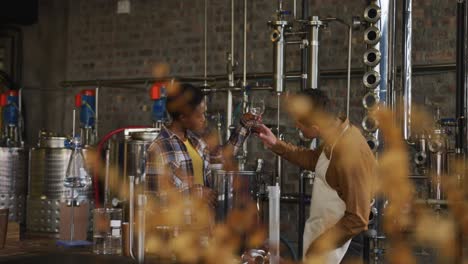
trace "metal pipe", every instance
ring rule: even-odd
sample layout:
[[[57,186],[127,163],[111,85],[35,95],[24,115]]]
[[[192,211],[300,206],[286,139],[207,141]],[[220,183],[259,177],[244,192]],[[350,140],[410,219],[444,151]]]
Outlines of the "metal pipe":
[[[139,194],[137,198],[138,202],[138,236],[138,242],[137,259],[139,263],[144,263],[145,255],[145,245],[146,223],[145,215],[146,201],[146,196],[142,194]]]
[[[234,57],[235,51],[234,41],[235,35],[235,27],[234,23],[235,23],[234,17],[235,5],[235,0],[231,0],[231,44],[230,61],[231,63],[230,68],[230,72],[228,72],[229,85],[232,89],[235,85],[234,69],[235,67],[235,55]],[[232,91],[229,89],[228,91],[226,104],[226,143],[229,139],[231,134],[230,128],[232,124],[232,106],[233,102]]]
[[[23,90],[23,88],[19,88],[18,91],[19,96],[18,97],[19,103],[18,118],[19,116],[18,123],[17,133],[18,139],[18,146],[23,146],[23,135],[24,123],[22,109],[22,100],[23,94],[22,96]]]
[[[303,41],[301,40],[295,40],[293,41],[287,41],[285,42],[287,46],[288,45],[302,45],[303,43]]]
[[[458,134],[466,135],[460,142],[458,150],[456,150],[458,158],[464,159],[467,152],[467,137],[468,137],[466,120],[468,113],[468,87],[467,85],[468,81],[467,53],[468,46],[466,42],[468,34],[468,18],[467,14],[468,10],[468,5],[466,4],[466,0],[457,0],[457,23],[459,14],[460,13],[463,27],[459,29],[457,28],[457,49],[458,47],[458,42],[462,42],[464,44],[459,48],[463,49],[463,54],[457,54],[457,65],[461,64],[464,76],[464,78],[457,76],[457,89],[461,88],[464,90],[459,94],[464,97],[464,101],[460,100],[464,104],[460,106],[463,117],[458,120],[459,125]],[[460,264],[464,258],[463,246],[465,241],[464,237],[461,231],[459,231],[457,238],[458,245],[455,261]],[[462,30],[463,30],[462,40],[458,40],[458,30]],[[459,180],[466,180],[466,176],[461,175],[457,175]],[[459,230],[463,230],[462,225],[456,228]],[[463,166],[466,171],[466,160]],[[459,13],[458,8],[464,9],[460,12]]]
[[[75,126],[76,120],[76,109],[73,109],[72,124],[72,137],[75,138],[76,134],[76,124]]]
[[[70,225],[70,241],[74,241],[75,224],[74,213],[74,207],[75,201],[74,197],[75,187],[71,187],[71,196],[70,200],[71,204],[70,217],[71,224]]]
[[[59,83],[60,87],[77,88],[85,86],[96,85],[99,83],[101,88],[105,87],[112,88],[121,88],[144,89],[148,87],[124,87],[120,85],[145,84],[151,82],[161,82],[176,79],[182,82],[204,82],[205,80],[202,76],[180,77],[182,76],[170,76],[172,77],[156,78],[138,78],[112,79],[65,81]],[[433,64],[427,64],[413,65],[412,74],[414,76],[419,76],[437,73],[454,72],[456,71],[456,63],[437,63]],[[346,78],[347,74],[347,69],[328,69],[320,70],[320,77],[323,79],[337,79]],[[272,79],[273,72],[259,72],[255,73],[247,73],[247,80],[263,79],[266,80]],[[299,80],[302,78],[302,74],[300,70],[285,73],[286,80]],[[228,77],[224,74],[220,75],[210,75],[205,79],[210,82],[227,81]],[[362,77],[364,70],[360,67],[351,69],[351,77],[354,78]],[[50,88],[46,89],[41,89],[41,91],[63,91],[63,89],[55,89]],[[242,74],[236,74],[234,78],[242,78]],[[401,73],[401,68],[396,68],[397,75]],[[25,90],[32,90],[34,88],[24,87]]]
[[[247,0],[244,0],[244,11],[243,44],[243,80],[242,85],[243,89],[242,96],[243,94],[242,101],[242,110],[244,113],[247,111],[249,98],[248,99],[247,89],[246,91],[247,85],[247,4]],[[247,142],[244,142],[243,146],[242,147],[243,150],[241,162],[239,164],[239,169],[244,171],[244,167],[247,160],[247,156],[248,152]]]
[[[235,0],[231,0],[231,54],[234,59],[234,53],[235,49],[234,44],[234,31],[235,31],[234,27],[235,19],[234,15],[235,5]]]
[[[110,153],[109,146],[106,150],[105,155],[105,177],[104,196],[104,208],[107,208],[110,196],[109,181],[110,160]]]
[[[412,51],[412,0],[403,0],[403,29],[402,70],[402,86],[404,95],[403,100],[403,129],[404,129],[403,133],[405,141],[409,141],[411,137],[411,120],[412,92],[412,57],[411,59]]]
[[[352,26],[350,25],[348,25],[349,29],[348,30],[348,65],[347,84],[347,95],[346,114],[347,118],[349,118],[350,105],[350,101],[351,79],[351,69],[352,49]]]
[[[135,176],[129,176],[129,199],[128,197],[129,203],[129,237],[130,243],[129,241],[130,247],[130,256],[134,259],[135,259],[134,252],[133,254],[134,232],[134,188]],[[127,153],[126,151],[123,153]]]
[[[294,193],[288,194],[290,193],[282,195],[281,194],[280,201],[283,203],[295,204],[299,205],[301,203],[300,194],[298,193]],[[304,195],[304,204],[305,206],[310,205],[311,199],[310,195]],[[261,195],[258,197],[258,201],[268,201],[268,197],[265,196],[265,195]],[[301,236],[303,235],[301,232]]]
[[[465,50],[465,33],[466,5],[466,1],[462,0],[463,1],[457,1],[457,27],[456,50],[456,117],[458,122],[458,126],[456,136],[455,148],[457,153],[464,153],[466,147],[465,130],[466,122],[465,109],[464,109],[466,102],[465,94],[466,90],[466,81],[465,76],[466,72],[465,57],[466,57]]]
[[[387,100],[388,77],[389,73],[388,64],[389,40],[388,36],[389,16],[390,2],[394,0],[381,0],[380,3],[381,12],[380,21],[376,25],[381,33],[380,40],[379,38],[378,42],[375,47],[380,51],[382,55],[381,60],[379,64],[375,69],[381,76],[381,80],[377,88],[375,89],[378,94],[381,101],[386,103],[389,105]]]
[[[305,171],[301,171],[299,181],[299,197],[298,220],[298,246],[297,251],[300,259],[303,255],[303,237],[305,222],[305,190],[306,192],[305,183]],[[301,50],[301,71],[300,69],[301,77],[301,85],[300,87],[303,92],[307,87],[308,57],[309,45],[304,45]],[[301,19],[306,20],[309,15],[309,0],[302,0],[301,6],[302,8]]]
[[[207,16],[208,14],[207,9],[208,11],[207,2],[209,0],[205,0],[204,3],[204,75],[205,80],[204,82],[206,87],[207,85],[207,80],[206,82],[207,74]]]
[[[277,93],[282,93],[284,90],[284,81],[285,71],[284,66],[285,46],[285,42],[284,31],[285,27],[288,23],[287,21],[280,20],[271,22],[272,27],[274,28],[270,36],[273,43],[274,50],[273,77],[273,85]]]
[[[304,45],[301,50],[301,71],[300,69],[301,76],[300,74],[301,82],[301,90],[302,90],[306,89],[307,85],[308,61],[307,62],[309,46]],[[302,7],[301,18],[302,20],[306,20],[308,18],[309,14],[309,5],[308,0],[302,0],[301,7]],[[303,32],[303,35],[306,36],[307,32]]]
[[[231,91],[232,92],[242,92],[244,89],[240,87],[236,87],[232,88],[226,87],[214,88],[208,87],[210,88],[202,88],[202,92],[206,93],[217,92],[228,92],[230,89]],[[259,86],[257,87],[251,87],[248,89],[252,92],[253,91],[273,91],[274,89],[273,87],[269,86]]]
[[[297,5],[296,0],[294,0],[293,3],[293,15],[294,19],[296,19],[297,9]]]
[[[388,79],[389,98],[392,103],[389,107],[393,110],[397,109],[397,98],[399,98],[396,93],[395,85],[396,75],[396,42],[397,38],[396,31],[396,23],[397,5],[395,1],[391,1],[390,13],[389,34],[389,45],[390,45],[388,57],[388,61],[390,72]],[[396,123],[401,124],[401,121]]]
[[[303,170],[300,174],[299,183],[299,192],[300,196],[299,198],[298,219],[298,247],[297,252],[298,250],[298,256],[302,256],[303,254],[303,237],[305,221],[305,201],[304,203],[305,195],[304,172]]]
[[[207,24],[208,8],[207,1],[209,0],[204,0],[204,78],[203,87],[209,87],[208,83],[206,79],[207,79]],[[208,112],[208,104],[209,98],[207,94],[205,94],[203,99],[205,103],[205,112]],[[157,125],[156,123],[155,126]]]
[[[279,155],[275,158],[277,158],[277,165],[276,163],[277,169],[277,178],[276,182],[279,184],[280,188],[280,190],[283,190],[283,164],[282,159]],[[279,140],[284,140],[284,136],[283,134],[279,134]]]
[[[282,5],[282,3],[283,5],[282,0],[278,0],[278,12],[279,10],[278,14],[279,13],[283,10]]]
[[[389,38],[389,28],[391,11],[391,2],[395,0],[379,0],[380,14],[380,18],[377,12],[369,12],[372,10],[376,10],[375,6],[370,5],[371,8],[366,9],[369,15],[367,17],[371,20],[377,20],[373,25],[366,30],[365,41],[368,45],[368,48],[372,48],[380,51],[381,56],[380,61],[376,67],[368,67],[364,84],[376,94],[381,102],[384,102],[387,106],[392,105],[392,98],[388,96],[389,82],[389,53],[391,44]],[[378,212],[375,216],[373,229],[375,230],[373,238],[377,241],[376,237],[383,237],[384,232],[382,218],[387,199],[383,197],[376,196],[374,206]],[[368,142],[376,152],[381,145],[382,137],[378,129],[378,125],[371,119],[366,116],[363,121],[370,121],[367,132]],[[374,262],[380,261],[380,254],[374,254]],[[379,249],[380,245],[374,245],[374,249]],[[371,128],[375,123],[375,129]]]
[[[280,140],[284,139],[284,135],[281,134],[280,129],[280,120],[281,106],[280,108],[281,93],[277,93],[277,125],[276,129],[277,135],[280,139]],[[278,184],[280,185],[280,189],[282,192],[282,183],[281,185],[282,179],[282,160],[280,156],[278,155],[277,154],[276,161],[277,171],[276,184]]]
[[[19,113],[21,116],[22,108],[22,88],[19,88],[18,91],[18,97],[19,103],[18,101],[19,107],[18,105]]]
[[[308,81],[307,88],[315,89],[319,88],[319,29],[323,24],[321,20],[320,20],[318,16],[313,16],[309,22],[309,47],[308,68],[309,66]]]
[[[232,92],[229,88],[227,95],[226,116],[227,116],[226,121],[226,143],[229,139],[231,134],[230,128],[232,124],[232,113],[233,97]]]
[[[97,86],[95,93],[96,91],[95,104],[95,122],[94,141],[97,141],[98,139],[98,134],[99,116],[99,92],[100,86],[98,82],[98,88]],[[94,144],[96,142],[87,142],[90,144]]]
[[[247,84],[247,0],[244,0],[244,14],[243,41],[243,82],[242,84],[244,88]]]
[[[302,36],[307,34],[309,32],[303,31],[296,31],[294,32],[286,32],[283,34],[287,37],[292,36]]]
[[[279,249],[280,237],[280,196],[281,192],[279,186],[277,185],[275,186],[268,186],[269,208],[269,250],[271,255],[270,258],[270,264],[280,264],[280,253]]]

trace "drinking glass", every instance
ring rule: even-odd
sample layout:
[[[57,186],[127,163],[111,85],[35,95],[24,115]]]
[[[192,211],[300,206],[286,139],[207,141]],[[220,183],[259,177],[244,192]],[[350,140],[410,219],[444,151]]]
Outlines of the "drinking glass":
[[[249,111],[251,114],[255,116],[255,121],[256,119],[255,125],[253,125],[252,130],[254,133],[258,133],[258,127],[261,123],[261,117],[265,110],[265,102],[263,98],[259,98],[253,97],[250,102]]]
[[[257,98],[253,97],[251,99],[249,111],[252,114],[257,117],[259,117],[264,113],[265,109],[265,103],[263,98]]]
[[[97,254],[106,254],[121,255],[122,241],[121,233],[122,215],[122,209],[101,208],[93,209],[93,252]]]

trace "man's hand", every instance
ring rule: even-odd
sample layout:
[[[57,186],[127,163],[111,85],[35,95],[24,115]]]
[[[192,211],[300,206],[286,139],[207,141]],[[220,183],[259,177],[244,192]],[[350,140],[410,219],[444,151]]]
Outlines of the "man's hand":
[[[263,144],[267,147],[270,148],[277,143],[277,137],[272,133],[270,129],[265,126],[264,124],[260,124],[260,125],[255,127],[256,132],[258,137],[262,140]]]

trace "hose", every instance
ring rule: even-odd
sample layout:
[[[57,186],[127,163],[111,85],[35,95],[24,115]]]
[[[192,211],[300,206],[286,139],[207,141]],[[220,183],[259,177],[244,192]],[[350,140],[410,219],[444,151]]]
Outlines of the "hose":
[[[114,130],[105,135],[98,143],[97,146],[97,154],[98,152],[96,165],[94,171],[93,179],[94,197],[96,209],[100,207],[99,196],[98,174],[99,170],[99,166],[101,159],[101,155],[100,157],[104,144],[114,135],[120,133],[126,130],[126,129],[141,128],[150,128],[146,126],[128,126],[130,127],[125,127]]]

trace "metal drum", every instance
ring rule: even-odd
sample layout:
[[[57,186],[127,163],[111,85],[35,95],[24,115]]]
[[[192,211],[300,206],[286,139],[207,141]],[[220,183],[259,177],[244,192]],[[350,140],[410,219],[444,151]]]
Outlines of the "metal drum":
[[[7,207],[10,209],[9,220],[21,223],[24,223],[25,219],[25,215],[26,183],[26,172],[27,174],[26,165],[26,156],[24,148],[14,148],[0,147],[0,207]]]
[[[30,150],[29,164],[30,168],[29,175],[29,184],[27,214],[27,231],[34,232],[56,233],[59,231],[60,219],[60,203],[64,200],[64,196],[66,189],[63,184],[72,150],[65,148],[65,137],[41,137],[39,141],[39,146]],[[92,185],[84,189],[77,189],[78,197],[78,202],[89,201],[91,209],[93,204],[92,198],[93,192]],[[84,149],[83,153],[86,159],[91,150]],[[89,168],[91,175],[93,168]]]
[[[218,195],[218,203],[216,211],[216,217],[217,221],[221,221],[225,220],[229,212],[234,208],[241,207],[249,202],[253,202],[258,192],[257,175],[256,171],[233,171],[213,170],[212,172],[213,176],[213,189],[217,191]]]
[[[140,181],[144,181],[146,162],[146,156],[147,150],[150,145],[158,135],[159,133],[158,131],[140,131],[130,132],[125,142],[125,160],[124,166],[125,178],[129,176],[133,176]]]

